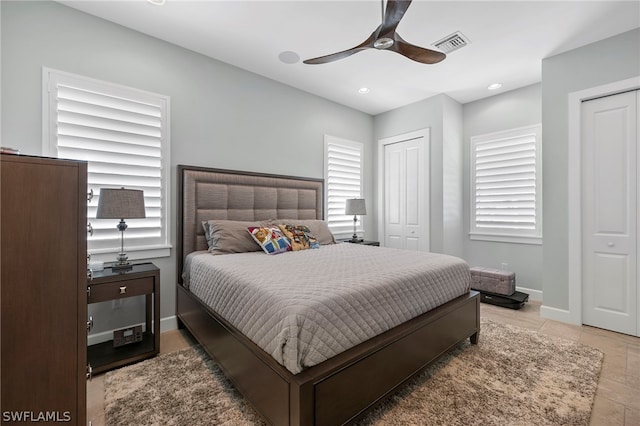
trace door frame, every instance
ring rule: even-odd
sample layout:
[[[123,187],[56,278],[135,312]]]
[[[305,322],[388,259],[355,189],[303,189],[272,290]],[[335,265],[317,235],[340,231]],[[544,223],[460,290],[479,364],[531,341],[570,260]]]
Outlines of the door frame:
[[[378,224],[378,238],[383,247],[385,244],[385,225],[386,221],[385,212],[385,196],[384,192],[385,184],[385,163],[384,152],[385,146],[414,139],[424,138],[424,161],[427,169],[424,175],[425,179],[424,186],[424,200],[426,204],[425,213],[425,222],[427,226],[426,230],[427,250],[430,250],[430,210],[431,206],[430,199],[430,175],[431,171],[430,162],[430,128],[425,128],[389,137],[378,140]]]
[[[581,215],[582,205],[581,189],[582,185],[581,170],[582,142],[581,127],[582,123],[581,108],[582,102],[600,97],[612,95],[628,91],[640,89],[640,76],[635,77],[570,93],[568,97],[568,244],[568,295],[569,307],[568,318],[563,318],[559,310],[553,318],[581,326],[582,322],[582,221]]]

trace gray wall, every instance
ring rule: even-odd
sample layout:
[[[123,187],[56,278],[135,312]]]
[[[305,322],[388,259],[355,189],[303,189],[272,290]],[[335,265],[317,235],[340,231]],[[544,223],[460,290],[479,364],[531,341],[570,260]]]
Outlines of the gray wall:
[[[442,201],[443,205],[442,221],[443,231],[443,253],[464,257],[464,234],[463,213],[464,205],[463,196],[464,180],[463,157],[464,148],[463,129],[463,106],[448,96],[443,96],[443,115],[442,119],[443,123],[442,149],[443,153]]]
[[[536,84],[469,103],[464,105],[464,168],[464,249],[465,259],[473,266],[484,266],[500,268],[501,263],[509,263],[509,269],[516,272],[517,287],[541,291],[543,278],[542,272],[543,246],[539,245],[507,243],[472,240],[469,239],[471,202],[470,195],[470,138],[474,136],[538,124],[542,122],[541,85]],[[547,233],[543,222],[543,241],[546,241]]]
[[[542,63],[543,174],[544,178],[543,196],[544,252],[543,256],[544,268],[544,305],[563,310],[568,309],[568,159],[568,97],[569,93],[633,77],[640,76],[640,28],[568,52],[545,59]]]
[[[459,238],[462,224],[459,213],[451,215],[450,210],[462,205],[462,189],[460,182],[462,172],[460,164],[451,162],[460,159],[462,142],[459,130],[461,126],[461,105],[446,95],[442,94],[378,115],[374,117],[374,138],[376,142],[382,139],[425,128],[430,128],[430,242],[431,252],[447,253],[462,256]],[[374,163],[376,175],[382,171],[377,169],[378,161],[376,148]],[[445,205],[444,188],[447,188]],[[445,156],[447,162],[445,171]]]
[[[21,2],[1,1],[2,114],[2,145],[19,148],[24,154],[41,155],[42,66],[171,96],[171,215],[175,218],[176,164],[184,164],[323,178],[323,134],[327,134],[365,143],[365,198],[373,199],[372,117],[368,115],[151,37],[53,2]],[[152,259],[161,269],[161,317],[169,317],[175,314],[175,254],[168,258]],[[366,222],[367,235],[375,235],[375,222],[370,220]],[[175,225],[171,224],[171,241],[175,245]],[[101,327],[96,324],[97,330],[120,325],[108,324]]]

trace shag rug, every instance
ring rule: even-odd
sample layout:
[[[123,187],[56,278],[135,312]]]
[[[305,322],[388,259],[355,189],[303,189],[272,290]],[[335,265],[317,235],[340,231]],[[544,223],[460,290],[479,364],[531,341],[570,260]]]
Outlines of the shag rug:
[[[604,354],[596,349],[570,341],[511,326],[482,320],[479,345],[462,343],[404,386],[360,421],[362,425],[588,425]],[[105,415],[107,425],[264,425],[264,421],[226,379],[218,368],[197,346],[171,353],[108,373],[105,378]]]

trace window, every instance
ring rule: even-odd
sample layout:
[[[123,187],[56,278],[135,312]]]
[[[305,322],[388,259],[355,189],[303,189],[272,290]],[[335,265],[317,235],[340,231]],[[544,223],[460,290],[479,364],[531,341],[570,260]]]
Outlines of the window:
[[[117,223],[113,220],[95,218],[101,188],[117,188],[140,189],[144,191],[146,219],[126,219],[128,227],[125,233],[125,249],[131,259],[169,256],[168,217],[169,130],[169,97],[44,68],[43,73],[43,154],[55,157],[88,161],[88,192],[93,191],[94,197],[88,204],[87,216],[94,230],[93,236],[88,236],[88,251],[93,254],[118,252],[120,247],[120,233],[116,228]]]
[[[345,215],[345,209],[346,199],[353,198],[362,198],[362,166],[363,144],[325,135],[325,164],[326,218],[330,229],[337,239],[343,239],[350,238],[353,234],[353,216]],[[357,224],[357,232],[362,236],[363,228],[361,217]]]
[[[541,174],[541,125],[527,127],[472,137],[471,142],[471,239],[537,244],[542,244]]]

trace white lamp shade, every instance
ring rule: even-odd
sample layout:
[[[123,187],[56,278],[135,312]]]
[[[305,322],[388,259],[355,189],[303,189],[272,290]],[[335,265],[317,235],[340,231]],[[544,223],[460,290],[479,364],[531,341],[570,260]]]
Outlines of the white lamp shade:
[[[366,215],[366,209],[365,200],[361,198],[357,199],[347,199],[346,202],[345,215]]]

